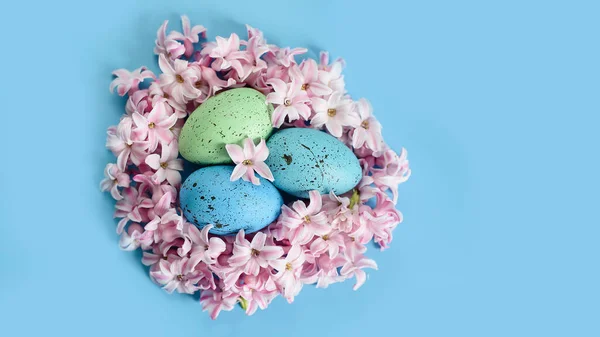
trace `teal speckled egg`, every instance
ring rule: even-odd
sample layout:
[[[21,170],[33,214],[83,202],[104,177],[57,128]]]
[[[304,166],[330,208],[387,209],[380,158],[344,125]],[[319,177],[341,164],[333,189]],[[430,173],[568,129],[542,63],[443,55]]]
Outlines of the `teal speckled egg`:
[[[182,157],[191,162],[204,165],[233,163],[225,150],[225,144],[240,144],[244,138],[251,137],[256,141],[262,138],[267,139],[273,130],[271,116],[273,109],[272,105],[267,103],[265,95],[251,88],[236,88],[221,92],[205,101],[190,115],[184,125],[179,138],[179,150]]]
[[[273,134],[267,143],[270,152],[269,156],[265,162],[271,170],[275,179],[273,183],[279,189],[297,197],[306,198],[311,190],[317,190],[322,194],[327,194],[332,190],[338,195],[349,191],[355,187],[362,178],[362,170],[358,160],[352,151],[336,138],[324,132],[312,129],[300,128],[291,128],[279,131]]]
[[[278,190],[267,180],[260,178],[261,185],[256,185],[241,179],[231,182],[230,177],[234,167],[221,165],[202,168],[192,173],[184,182],[180,191],[180,205],[186,219],[201,228],[208,224],[215,225],[209,233],[224,235],[237,233],[240,229],[244,229],[246,233],[256,232],[273,222],[280,214],[283,200]]]

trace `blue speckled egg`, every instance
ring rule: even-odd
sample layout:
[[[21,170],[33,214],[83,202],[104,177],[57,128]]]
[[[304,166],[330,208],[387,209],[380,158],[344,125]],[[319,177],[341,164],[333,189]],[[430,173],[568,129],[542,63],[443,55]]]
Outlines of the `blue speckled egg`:
[[[270,154],[265,162],[270,168],[275,179],[273,183],[279,189],[297,197],[308,198],[310,190],[317,190],[322,194],[328,193],[332,190],[338,195],[349,191],[356,186],[362,177],[362,170],[358,160],[352,151],[336,138],[324,132],[312,129],[298,128],[291,128],[278,131],[267,141]]]
[[[180,192],[180,205],[186,219],[201,228],[208,224],[215,224],[210,233],[222,235],[235,234],[242,228],[248,233],[255,232],[263,228],[272,222],[279,216],[283,202],[281,195],[271,182],[259,177],[261,185],[255,185],[240,179],[231,183],[230,179],[234,166],[212,166],[199,169],[191,174],[182,185]]]

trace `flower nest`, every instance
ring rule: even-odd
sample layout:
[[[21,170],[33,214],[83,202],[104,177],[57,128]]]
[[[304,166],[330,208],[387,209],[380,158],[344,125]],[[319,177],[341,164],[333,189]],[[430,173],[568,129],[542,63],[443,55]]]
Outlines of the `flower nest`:
[[[321,51],[319,60],[308,58],[296,62],[308,49],[283,47],[267,43],[260,30],[247,26],[248,38],[242,41],[235,33],[226,38],[216,36],[216,41],[205,42],[206,29],[201,25],[191,26],[188,17],[182,16],[183,32],[173,31],[167,34],[167,21],[159,28],[154,50],[161,72],[159,77],[145,67],[132,71],[117,69],[110,89],[127,98],[124,114],[117,125],[109,127],[106,146],[116,157],[116,163],[107,164],[101,189],[109,192],[116,201],[114,216],[119,219],[117,228],[121,248],[128,251],[139,249],[143,251],[142,263],[148,267],[151,280],[167,291],[193,294],[200,291],[200,303],[214,320],[221,310],[231,311],[237,303],[251,316],[258,308],[265,309],[274,298],[281,294],[290,304],[305,284],[315,284],[319,289],[352,278],[356,280],[354,289],[358,289],[366,280],[365,268],[378,269],[375,261],[366,257],[367,244],[373,241],[384,250],[391,243],[393,230],[403,219],[396,207],[398,185],[408,179],[410,171],[404,148],[399,155],[389,148],[382,139],[380,123],[373,117],[371,105],[364,99],[353,101],[346,92],[342,71],[345,65],[341,58],[330,62],[328,53]],[[341,195],[311,192],[309,200],[297,200],[284,205],[277,220],[256,233],[248,234],[241,230],[234,236],[209,235],[211,224],[200,229],[186,220],[179,205],[178,196],[182,181],[183,159],[179,159],[178,138],[187,117],[203,102],[221,91],[240,87],[251,87],[263,93],[275,109],[272,114],[273,126],[277,128],[314,128],[335,136],[357,155],[363,174],[362,181],[351,191]],[[238,176],[252,182],[255,171]],[[228,152],[239,157],[240,148]],[[270,174],[264,170],[254,170],[260,175]],[[261,142],[257,148],[267,151]]]

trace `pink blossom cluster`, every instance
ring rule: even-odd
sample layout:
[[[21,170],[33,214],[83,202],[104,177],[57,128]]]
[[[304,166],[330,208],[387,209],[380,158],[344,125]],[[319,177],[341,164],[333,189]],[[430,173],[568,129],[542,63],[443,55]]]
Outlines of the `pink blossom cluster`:
[[[395,207],[399,185],[411,175],[405,150],[399,156],[383,142],[380,125],[373,115],[371,105],[364,98],[354,102],[346,92],[342,70],[345,63],[340,59],[330,62],[328,54],[322,51],[319,60],[306,59],[298,64],[296,57],[307,52],[304,48],[283,48],[267,43],[261,31],[248,26],[248,40],[241,40],[236,34],[201,43],[206,31],[202,26],[191,26],[187,17],[182,16],[183,32],[167,32],[167,21],[158,30],[155,49],[161,73],[158,77],[145,67],[130,71],[120,69],[114,72],[115,78],[109,87],[122,96],[127,96],[126,111],[117,126],[108,128],[106,146],[116,157],[116,162],[107,164],[101,190],[109,192],[116,201],[117,233],[121,235],[120,245],[123,250],[143,249],[142,263],[149,267],[151,279],[167,291],[191,294],[201,291],[200,302],[214,320],[221,310],[230,310],[238,303],[250,316],[259,308],[264,309],[278,294],[292,302],[304,285],[313,284],[320,288],[355,277],[355,290],[366,281],[365,268],[377,269],[376,263],[365,256],[366,245],[373,240],[384,250],[391,243],[393,230],[403,219]],[[178,194],[184,162],[178,156],[178,136],[188,114],[204,101],[220,91],[236,87],[251,87],[266,94],[268,102],[274,104],[273,123],[275,127],[307,127],[320,129],[337,137],[355,152],[363,168],[363,179],[354,190],[343,195],[310,193],[310,200],[298,200],[283,207],[279,218],[263,230],[249,235],[242,230],[235,236],[220,237],[209,234],[210,224],[201,230],[185,219],[178,205]],[[139,87],[146,80],[150,86]],[[371,207],[368,200],[376,200]]]

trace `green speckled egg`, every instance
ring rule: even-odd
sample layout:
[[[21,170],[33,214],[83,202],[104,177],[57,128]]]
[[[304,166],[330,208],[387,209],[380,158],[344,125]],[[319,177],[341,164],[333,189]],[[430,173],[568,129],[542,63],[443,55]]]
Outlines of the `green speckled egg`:
[[[267,139],[273,130],[271,119],[273,106],[267,103],[265,95],[256,90],[249,88],[235,88],[220,93],[201,104],[189,117],[184,125],[179,138],[179,150],[182,157],[191,162],[203,165],[232,163],[225,149],[226,144],[241,144],[243,139],[250,137],[256,141],[261,138]]]

